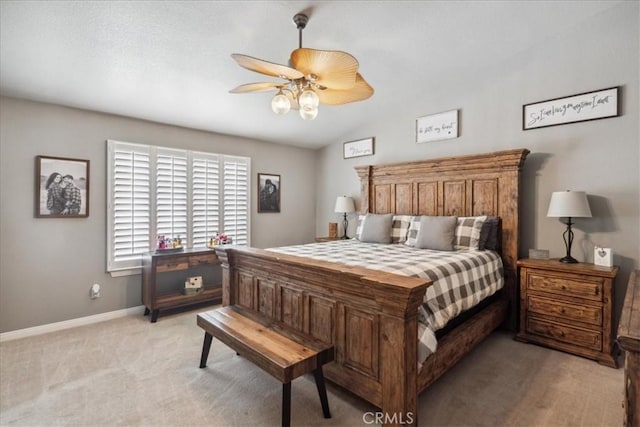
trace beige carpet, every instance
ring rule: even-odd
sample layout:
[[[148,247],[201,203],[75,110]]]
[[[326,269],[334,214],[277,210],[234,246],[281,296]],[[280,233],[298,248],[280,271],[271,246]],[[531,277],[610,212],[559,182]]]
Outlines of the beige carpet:
[[[0,344],[0,424],[5,425],[36,426],[61,425],[87,426],[110,425],[151,426],[280,426],[281,384],[214,339],[207,369],[198,369],[203,333],[196,325],[195,314],[202,309],[160,317],[153,325],[144,316],[134,316]],[[623,373],[582,358],[514,341],[508,333],[498,332],[491,336],[457,366],[419,397],[419,425],[454,426],[622,426]],[[305,376],[292,383],[292,425],[343,426],[371,425],[373,407],[329,382],[327,387],[332,419],[324,420],[312,376]]]

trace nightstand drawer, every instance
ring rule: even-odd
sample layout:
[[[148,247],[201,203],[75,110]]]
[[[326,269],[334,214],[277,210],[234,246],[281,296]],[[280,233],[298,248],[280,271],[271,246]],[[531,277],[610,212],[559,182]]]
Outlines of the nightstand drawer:
[[[596,301],[602,301],[602,281],[596,278],[592,281],[588,280],[573,280],[566,277],[558,277],[546,272],[539,273],[534,270],[528,274],[527,288],[530,290],[546,292],[557,294],[564,296],[581,298]]]
[[[566,303],[558,300],[553,300],[535,295],[528,295],[527,304],[528,310],[533,313],[544,315],[556,316],[565,320],[574,320],[598,326],[602,325],[602,308],[588,305],[579,305]]]
[[[598,331],[593,331],[575,328],[555,323],[550,323],[543,320],[529,317],[527,321],[527,333],[550,338],[557,341],[579,346],[598,351],[602,351],[602,334]]]

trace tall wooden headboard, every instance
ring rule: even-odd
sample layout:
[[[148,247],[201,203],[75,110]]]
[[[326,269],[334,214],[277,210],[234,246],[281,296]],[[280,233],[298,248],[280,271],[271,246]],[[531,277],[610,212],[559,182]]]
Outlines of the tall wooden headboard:
[[[516,265],[518,254],[520,172],[529,149],[516,149],[489,153],[382,165],[359,166],[355,168],[361,182],[361,213],[391,213],[413,215],[428,215],[441,216],[445,215],[462,216],[494,215],[501,217],[502,229],[502,244],[501,251],[505,272],[505,290],[510,303],[509,327],[515,329],[517,318],[517,298]]]

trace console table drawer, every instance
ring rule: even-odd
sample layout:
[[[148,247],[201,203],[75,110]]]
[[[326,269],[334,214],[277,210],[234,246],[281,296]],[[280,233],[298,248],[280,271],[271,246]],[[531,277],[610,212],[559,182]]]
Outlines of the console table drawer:
[[[200,265],[218,264],[218,260],[217,256],[213,253],[209,254],[201,255],[194,255],[189,258],[189,263],[192,267]]]
[[[597,280],[593,281],[587,280],[574,280],[563,277],[558,277],[545,273],[538,274],[533,270],[528,276],[527,288],[530,290],[546,292],[572,297],[587,299],[594,301],[602,301],[602,280]]]
[[[527,323],[527,333],[550,338],[554,340],[598,351],[602,350],[602,334],[598,331],[593,331],[584,329],[580,329],[554,323],[547,322],[543,320],[529,317]]]
[[[574,320],[598,326],[602,325],[602,308],[583,304],[571,304],[557,300],[553,300],[535,295],[529,295],[527,307],[530,312],[542,315],[548,315],[566,319]]]
[[[184,270],[190,268],[189,261],[189,256],[183,256],[181,257],[172,257],[165,259],[157,259],[156,270],[158,272],[163,272]]]

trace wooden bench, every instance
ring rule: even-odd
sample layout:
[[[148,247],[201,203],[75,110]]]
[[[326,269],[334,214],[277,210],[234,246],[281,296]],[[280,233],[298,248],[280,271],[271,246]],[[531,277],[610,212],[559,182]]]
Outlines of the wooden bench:
[[[625,401],[624,401],[625,413],[624,426],[640,426],[640,270],[634,270],[631,275],[628,283],[619,324],[617,339],[620,348],[626,352],[625,357]]]
[[[290,426],[291,398],[291,381],[304,374],[313,372],[325,419],[331,417],[327,397],[322,366],[334,359],[333,346],[284,328],[271,320],[254,312],[249,312],[237,306],[227,306],[197,314],[197,324],[205,330],[204,340],[200,364],[200,368],[205,368],[213,336],[273,376],[283,384],[282,407],[282,426]]]

